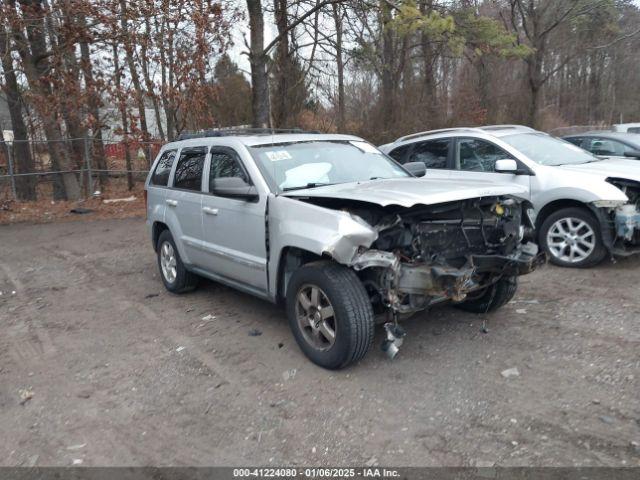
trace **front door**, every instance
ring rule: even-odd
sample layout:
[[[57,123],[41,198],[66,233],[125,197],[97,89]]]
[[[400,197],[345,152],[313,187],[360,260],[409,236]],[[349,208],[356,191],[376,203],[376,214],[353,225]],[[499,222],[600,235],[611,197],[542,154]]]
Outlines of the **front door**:
[[[499,173],[495,171],[495,164],[498,159],[512,159],[516,161],[519,167],[528,168],[518,160],[498,146],[488,141],[475,138],[456,138],[453,155],[453,166],[450,179],[472,180],[485,181],[495,183],[514,183],[530,188],[530,175],[518,175],[511,173]],[[525,196],[530,200],[530,192]]]
[[[237,152],[229,147],[212,147],[210,154],[210,163],[206,191],[203,197],[202,206],[203,241],[207,256],[205,268],[212,274],[248,287],[260,293],[267,293],[266,227],[265,218],[267,197],[263,195],[251,200],[224,196],[216,192],[213,186],[215,179],[234,177],[242,178],[250,186],[252,182]]]

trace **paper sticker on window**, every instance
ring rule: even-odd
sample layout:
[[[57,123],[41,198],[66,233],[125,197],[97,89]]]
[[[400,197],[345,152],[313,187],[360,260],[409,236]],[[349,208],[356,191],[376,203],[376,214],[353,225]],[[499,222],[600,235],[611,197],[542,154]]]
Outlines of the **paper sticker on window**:
[[[283,150],[279,150],[281,151],[269,151],[265,152],[266,155],[272,162],[284,160],[288,160],[292,159],[292,156],[288,153],[290,152]]]
[[[381,152],[375,147],[366,142],[362,141],[350,141],[350,143],[361,150],[365,153],[381,154]]]

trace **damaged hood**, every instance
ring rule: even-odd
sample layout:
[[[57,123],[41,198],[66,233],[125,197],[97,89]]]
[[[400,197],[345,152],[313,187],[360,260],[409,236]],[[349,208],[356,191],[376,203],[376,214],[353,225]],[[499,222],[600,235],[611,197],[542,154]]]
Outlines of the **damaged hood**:
[[[384,207],[391,205],[397,205],[408,208],[418,204],[429,205],[480,197],[512,195],[526,197],[528,190],[524,187],[518,185],[476,181],[448,180],[429,180],[414,178],[400,178],[396,179],[383,179],[360,182],[331,185],[291,191],[281,194],[288,197],[330,198],[359,201],[377,204]]]
[[[620,159],[618,160],[610,159],[575,165],[563,165],[558,168],[583,172],[593,174],[600,175],[605,179],[611,177],[628,179],[640,182],[640,161],[636,160],[630,160]]]

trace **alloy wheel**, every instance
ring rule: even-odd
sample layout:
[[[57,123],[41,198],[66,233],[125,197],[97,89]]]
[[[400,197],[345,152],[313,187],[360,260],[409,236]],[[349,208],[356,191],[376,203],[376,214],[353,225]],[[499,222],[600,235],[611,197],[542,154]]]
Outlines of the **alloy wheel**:
[[[162,273],[165,279],[168,283],[172,283],[175,281],[177,274],[177,262],[175,252],[173,246],[168,242],[164,242],[161,247],[160,258],[161,267]]]
[[[332,305],[325,293],[318,287],[314,285],[304,284],[297,293],[295,310],[297,322],[306,342],[314,348],[323,351],[330,349],[335,344],[337,326],[335,313]]]
[[[552,224],[547,233],[546,239],[550,253],[556,258],[565,262],[572,263],[577,263],[585,260],[591,255],[596,247],[596,234],[592,227],[585,221],[574,217],[567,217],[558,220]]]

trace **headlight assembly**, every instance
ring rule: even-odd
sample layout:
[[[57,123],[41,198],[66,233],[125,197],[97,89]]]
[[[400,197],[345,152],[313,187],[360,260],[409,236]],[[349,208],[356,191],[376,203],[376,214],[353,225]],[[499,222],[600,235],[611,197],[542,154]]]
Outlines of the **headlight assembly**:
[[[625,204],[626,202],[618,200],[599,200],[591,203],[598,208],[616,208],[621,206]]]

